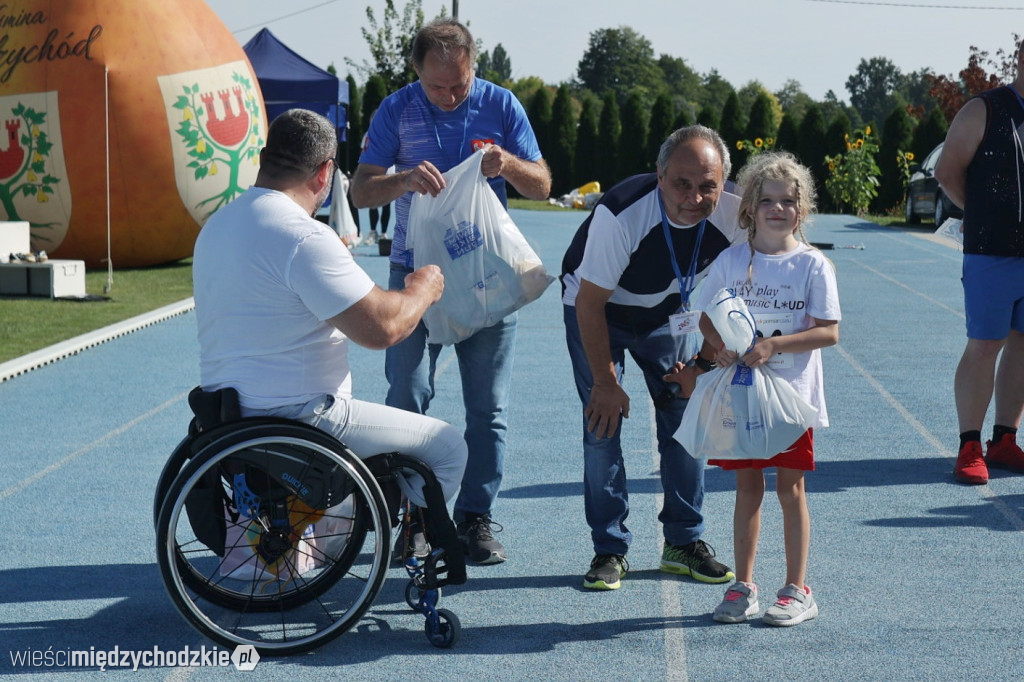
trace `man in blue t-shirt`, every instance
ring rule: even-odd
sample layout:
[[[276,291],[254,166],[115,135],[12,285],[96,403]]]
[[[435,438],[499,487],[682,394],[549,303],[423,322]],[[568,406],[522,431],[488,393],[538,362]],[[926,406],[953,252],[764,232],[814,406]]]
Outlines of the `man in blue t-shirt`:
[[[435,20],[422,28],[413,40],[411,60],[419,80],[386,97],[372,120],[350,192],[357,207],[381,206],[395,200],[396,221],[391,252],[390,289],[402,289],[405,275],[412,271],[413,255],[405,243],[412,192],[436,196],[446,185],[443,174],[480,149],[485,149],[481,169],[503,204],[507,204],[505,182],[510,183],[522,196],[543,201],[550,192],[551,177],[523,107],[510,91],[474,77],[477,47],[466,27],[451,18]],[[462,379],[469,459],[453,514],[470,560],[484,564],[506,561],[506,550],[491,532],[501,528],[490,520],[502,476],[516,321],[515,314],[455,345]],[[385,371],[389,386],[386,405],[425,414],[434,393],[434,369],[441,346],[426,344],[427,332],[422,322],[412,336],[387,351]]]

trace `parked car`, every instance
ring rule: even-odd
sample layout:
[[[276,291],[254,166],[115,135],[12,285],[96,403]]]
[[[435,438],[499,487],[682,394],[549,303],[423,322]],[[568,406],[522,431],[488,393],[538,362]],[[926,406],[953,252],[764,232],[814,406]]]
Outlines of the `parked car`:
[[[947,218],[962,218],[962,211],[944,193],[934,175],[935,168],[941,155],[944,142],[940,143],[928,155],[921,164],[915,164],[911,167],[913,171],[908,183],[905,218],[908,224],[919,224],[922,218],[932,218],[938,228]]]

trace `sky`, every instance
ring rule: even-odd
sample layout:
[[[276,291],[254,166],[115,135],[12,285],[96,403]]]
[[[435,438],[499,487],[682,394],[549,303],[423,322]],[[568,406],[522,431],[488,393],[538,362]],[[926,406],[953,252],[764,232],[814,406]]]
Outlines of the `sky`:
[[[537,76],[552,86],[572,79],[594,31],[628,25],[651,43],[655,56],[663,54],[681,58],[700,75],[716,70],[737,89],[755,79],[774,92],[792,78],[815,100],[822,100],[830,89],[841,100],[850,100],[845,84],[863,59],[886,57],[906,74],[928,67],[938,74],[953,75],[966,66],[972,44],[995,55],[997,49],[1014,50],[1013,33],[1024,35],[1024,2],[1017,0],[536,0],[458,0],[458,15],[488,52],[500,43],[510,58],[513,78]],[[382,0],[206,0],[208,4],[242,45],[264,26],[304,58],[325,69],[332,62],[342,77],[352,73],[360,85],[366,80],[345,61],[369,62],[369,51],[360,29],[369,27],[365,9],[370,6],[381,23],[386,2]],[[452,15],[452,0],[422,0],[427,21],[444,8]],[[406,0],[393,0],[400,15]]]

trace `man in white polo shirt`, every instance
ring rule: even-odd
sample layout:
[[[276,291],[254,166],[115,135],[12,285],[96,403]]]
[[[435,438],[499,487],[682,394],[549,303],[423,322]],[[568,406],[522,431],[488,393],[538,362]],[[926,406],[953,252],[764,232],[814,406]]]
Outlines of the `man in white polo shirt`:
[[[238,391],[243,416],[277,416],[303,421],[334,435],[362,458],[393,450],[418,458],[433,470],[448,500],[457,492],[465,466],[467,449],[461,431],[442,421],[353,398],[348,357],[349,340],[371,349],[384,349],[404,339],[415,329],[426,308],[441,297],[444,277],[434,265],[409,273],[402,291],[386,291],[375,285],[332,230],[312,217],[323,203],[330,189],[337,146],[336,130],[328,119],[307,110],[291,109],[272,121],[255,186],[211,217],[196,241],[193,270],[202,387],[209,392],[230,386]],[[414,503],[425,505],[419,482],[400,481],[404,492]]]

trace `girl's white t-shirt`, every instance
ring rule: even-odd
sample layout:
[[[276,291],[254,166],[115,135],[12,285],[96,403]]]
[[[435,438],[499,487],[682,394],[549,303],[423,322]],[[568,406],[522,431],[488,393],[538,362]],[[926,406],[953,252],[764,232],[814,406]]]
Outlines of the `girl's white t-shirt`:
[[[751,250],[748,242],[730,246],[718,256],[697,293],[694,307],[702,311],[721,288],[731,288],[742,299],[757,322],[758,335],[766,337],[791,334],[815,326],[812,318],[840,321],[841,315],[836,276],[832,263],[818,250],[804,243],[784,254],[770,255],[754,252],[751,281],[747,284],[748,268],[751,262]],[[817,427],[826,427],[829,423],[825,400],[820,349],[805,352],[776,354],[767,364],[792,385],[799,395],[818,410]]]

